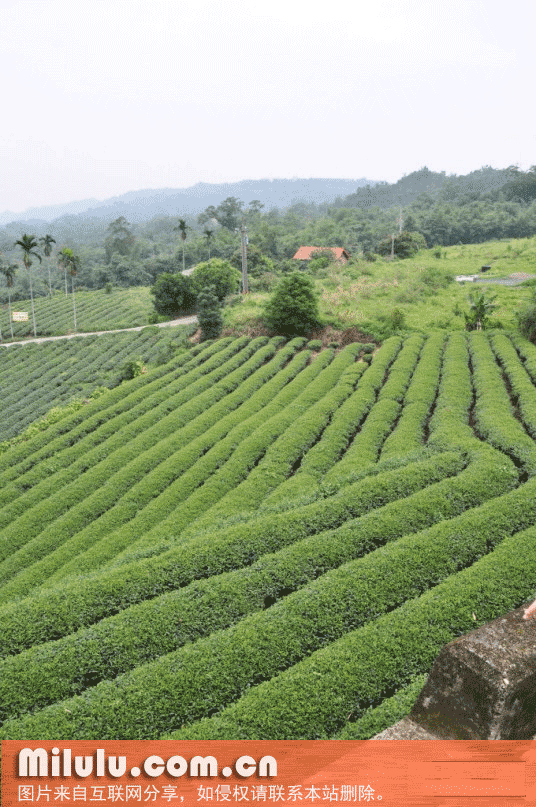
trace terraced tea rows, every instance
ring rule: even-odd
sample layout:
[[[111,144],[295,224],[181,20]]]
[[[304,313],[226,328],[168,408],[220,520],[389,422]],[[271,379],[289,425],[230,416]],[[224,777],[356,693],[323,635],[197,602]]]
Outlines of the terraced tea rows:
[[[106,294],[104,290],[75,292],[77,331],[88,332],[119,329],[147,325],[154,308],[148,287],[134,287],[129,289],[116,289],[110,294]],[[73,302],[71,292],[67,295],[58,292],[52,297],[35,297],[34,302],[37,336],[63,335],[74,330]],[[28,322],[9,322],[9,312],[7,304],[0,306],[0,329],[4,340],[10,339],[12,325],[14,339],[20,339],[29,335],[33,336],[33,325],[31,300],[24,300],[11,303],[11,310],[28,312]]]
[[[391,724],[408,709],[443,643],[529,600],[536,585],[536,347],[501,332],[419,335],[386,340],[368,367],[357,344],[315,354],[303,339],[226,339],[186,352],[146,376],[126,382],[0,456],[0,738],[127,739],[365,738]]]
[[[0,348],[0,392],[2,403],[2,418],[0,424],[0,443],[12,438],[54,407],[66,403],[74,397],[86,398],[98,387],[114,387],[121,382],[123,366],[128,360],[140,360],[152,363],[168,360],[178,350],[190,328],[184,326],[179,328],[167,329],[148,327],[139,332],[123,332],[65,340],[41,344],[16,345]]]

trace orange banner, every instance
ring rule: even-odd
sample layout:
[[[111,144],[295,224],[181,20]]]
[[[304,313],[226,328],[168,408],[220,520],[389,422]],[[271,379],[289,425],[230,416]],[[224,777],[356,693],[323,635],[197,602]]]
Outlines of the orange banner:
[[[289,805],[325,805],[339,801],[342,807],[352,804],[372,804],[393,807],[465,807],[505,807],[536,804],[536,741],[216,741],[212,742],[134,741],[76,741],[70,742],[2,741],[2,807],[26,807],[30,804],[128,805],[147,804],[174,807],[215,807],[225,801],[227,806],[278,807]]]

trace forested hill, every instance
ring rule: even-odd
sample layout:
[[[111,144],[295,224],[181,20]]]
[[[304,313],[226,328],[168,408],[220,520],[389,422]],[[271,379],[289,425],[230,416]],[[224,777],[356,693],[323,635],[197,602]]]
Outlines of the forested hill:
[[[338,197],[352,193],[359,187],[375,185],[374,181],[363,178],[358,179],[293,178],[289,179],[262,179],[218,184],[201,182],[184,189],[149,189],[133,191],[101,201],[93,199],[37,208],[32,208],[18,214],[8,211],[0,212],[0,226],[17,221],[35,226],[41,223],[56,221],[67,216],[111,220],[123,216],[134,222],[142,222],[161,215],[177,215],[178,210],[187,215],[196,215],[209,206],[219,204],[227,197],[236,197],[247,205],[253,200],[259,200],[267,209],[273,207],[287,207],[297,201],[319,204],[332,202]]]
[[[496,169],[486,166],[466,175],[446,175],[445,171],[439,173],[432,171],[425,167],[404,176],[395,183],[380,182],[359,187],[346,197],[337,199],[333,206],[347,208],[356,207],[360,208],[377,207],[388,208],[396,205],[409,206],[422,194],[428,194],[439,201],[461,204],[481,199],[483,195],[497,192],[517,175],[515,168]]]
[[[525,194],[515,189],[527,177],[512,166],[500,170],[485,166],[466,175],[458,175],[432,171],[425,167],[404,176],[395,183],[366,179],[308,178],[244,180],[232,183],[199,183],[187,188],[144,189],[130,192],[104,200],[86,199],[62,204],[31,208],[21,213],[6,211],[0,213],[0,226],[24,224],[37,230],[53,222],[59,225],[81,225],[84,220],[109,222],[122,216],[133,222],[142,223],[159,216],[178,215],[195,216],[210,206],[218,206],[225,198],[234,197],[246,205],[256,199],[267,211],[271,208],[286,208],[298,202],[342,208],[357,208],[409,206],[423,194],[430,196],[441,202],[459,204],[498,196],[501,190],[513,191],[506,196],[528,200]]]

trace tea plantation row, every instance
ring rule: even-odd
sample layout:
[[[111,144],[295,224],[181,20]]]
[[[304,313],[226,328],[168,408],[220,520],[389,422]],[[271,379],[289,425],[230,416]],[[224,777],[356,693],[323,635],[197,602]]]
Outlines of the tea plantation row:
[[[112,330],[146,325],[151,321],[150,316],[155,313],[149,287],[135,287],[128,289],[115,289],[108,295],[105,290],[91,291],[75,291],[75,299],[77,330],[81,332]],[[74,317],[72,293],[69,287],[69,295],[57,291],[53,297],[34,297],[34,304],[37,336],[63,335],[74,331]],[[34,335],[31,299],[11,303],[11,311],[28,312],[28,322],[10,322],[8,306],[4,304],[0,308],[0,328],[4,340],[11,339],[11,327],[15,340]]]
[[[514,336],[475,333],[393,336],[365,363],[360,344],[314,353],[303,339],[225,339],[184,352],[148,374],[122,384],[0,455],[0,737],[8,739],[147,739],[346,738],[371,736],[406,713],[442,644],[532,598],[536,579],[536,348]]]
[[[166,363],[177,351],[186,350],[186,335],[191,331],[188,326],[170,329],[148,327],[139,332],[122,332],[62,340],[41,344],[14,345],[0,348],[0,390],[2,402],[2,418],[0,424],[0,452],[6,448],[2,443],[20,435],[28,426],[33,432],[40,426],[33,423],[48,413],[50,409],[77,399],[79,404],[99,387],[114,387],[120,384],[125,376],[125,365],[133,360],[151,364]]]

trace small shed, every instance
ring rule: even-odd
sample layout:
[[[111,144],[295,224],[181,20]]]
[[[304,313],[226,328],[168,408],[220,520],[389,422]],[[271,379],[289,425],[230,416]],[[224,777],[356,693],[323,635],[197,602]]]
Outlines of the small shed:
[[[329,248],[313,246],[301,246],[292,258],[295,260],[306,261],[311,259],[316,251],[326,251],[329,249],[332,253],[336,262],[341,263],[346,263],[349,259],[349,253],[343,248]]]

